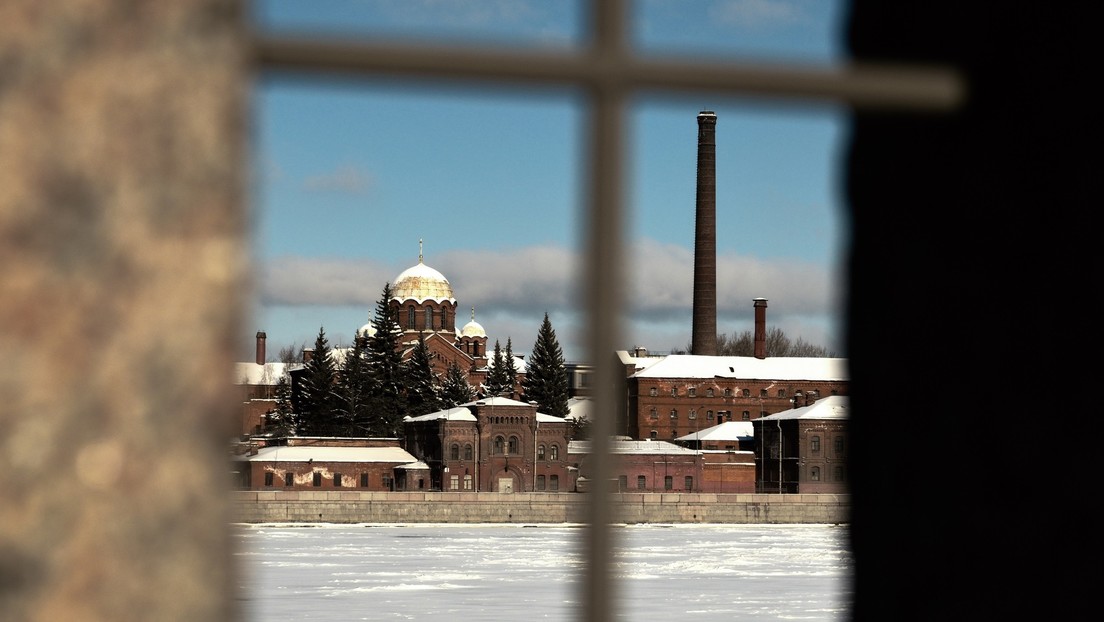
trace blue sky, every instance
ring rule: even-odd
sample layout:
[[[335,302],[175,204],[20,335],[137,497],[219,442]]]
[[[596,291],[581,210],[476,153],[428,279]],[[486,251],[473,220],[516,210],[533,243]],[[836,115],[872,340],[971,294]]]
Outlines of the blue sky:
[[[265,330],[271,355],[281,346],[311,344],[322,326],[333,344],[347,345],[355,329],[368,322],[385,283],[418,261],[420,239],[426,264],[442,272],[453,286],[462,326],[472,311],[494,341],[511,339],[515,354],[528,354],[546,311],[569,360],[580,360],[582,307],[579,303],[582,189],[581,111],[574,91],[493,89],[363,78],[340,80],[284,74],[260,75],[253,92],[252,197],[256,297],[242,341],[243,356],[250,356],[254,331]],[[628,302],[624,349],[642,345],[655,353],[688,346],[691,332],[697,116],[705,108],[717,112],[718,332],[734,334],[753,329],[753,297],[768,298],[767,324],[843,355],[841,277],[846,228],[842,176],[849,117],[840,107],[703,96],[638,96],[628,109]],[[254,2],[255,29],[288,33],[563,47],[585,41],[585,3],[553,0],[352,0],[345,2]],[[634,43],[641,51],[824,65],[842,62],[846,3],[814,0],[650,0],[631,4]]]

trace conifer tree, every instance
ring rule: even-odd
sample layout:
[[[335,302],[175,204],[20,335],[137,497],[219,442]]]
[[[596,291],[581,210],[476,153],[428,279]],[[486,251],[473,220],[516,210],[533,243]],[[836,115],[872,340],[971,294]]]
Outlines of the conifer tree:
[[[291,389],[287,374],[283,373],[278,380],[275,389],[275,396],[276,400],[275,407],[266,414],[265,433],[275,436],[286,436],[293,435],[297,432],[298,426],[296,414],[292,406],[291,397]]]
[[[324,328],[320,327],[320,331],[315,341],[313,357],[306,364],[298,406],[299,416],[299,433],[305,435],[329,435],[334,433],[335,413],[339,406],[335,389],[336,370],[328,340],[325,336]]]
[[[509,378],[501,346],[498,340],[496,340],[493,355],[490,362],[491,366],[484,383],[488,396],[496,396],[508,390],[508,386]]]
[[[406,406],[408,415],[415,416],[431,413],[441,409],[441,401],[439,397],[439,382],[432,368],[429,351],[422,336],[419,336],[419,340],[413,349],[411,357],[407,362],[404,368],[404,379],[406,391]]]
[[[524,388],[526,399],[537,402],[539,412],[559,417],[565,417],[569,413],[567,372],[561,348],[546,312],[528,362]]]
[[[389,304],[392,294],[391,284],[387,282],[384,287],[381,297],[378,301],[372,323],[375,333],[368,338],[367,356],[372,380],[373,392],[371,399],[371,418],[369,422],[369,435],[391,437],[398,436],[405,411],[404,404],[404,388],[402,380],[402,363],[398,340],[402,330],[391,311]]]
[[[454,362],[450,362],[442,386],[442,408],[449,408],[469,402],[474,398],[474,390],[463,370]]]
[[[367,337],[356,332],[353,344],[346,354],[338,381],[339,413],[338,419],[335,423],[339,433],[346,436],[367,436],[370,427],[371,399],[374,392],[373,379],[369,371],[369,364],[367,354]]]
[[[514,362],[515,358],[512,351],[512,340],[508,337],[503,359],[506,382],[506,390],[511,397],[515,397],[515,393],[520,390],[517,380],[517,371]]]

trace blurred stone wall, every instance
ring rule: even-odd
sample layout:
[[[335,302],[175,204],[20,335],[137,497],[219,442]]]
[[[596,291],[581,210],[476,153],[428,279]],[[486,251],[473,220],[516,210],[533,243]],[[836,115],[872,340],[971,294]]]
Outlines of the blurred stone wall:
[[[0,10],[0,361],[0,620],[176,620],[233,620],[236,582],[230,547],[227,442],[236,413],[230,378],[233,349],[250,291],[245,190],[248,75],[244,44],[243,4],[235,1],[4,0]]]

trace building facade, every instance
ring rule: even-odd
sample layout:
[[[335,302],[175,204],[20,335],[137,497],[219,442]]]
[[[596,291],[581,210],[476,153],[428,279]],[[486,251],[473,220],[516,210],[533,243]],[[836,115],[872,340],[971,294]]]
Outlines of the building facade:
[[[845,396],[834,396],[821,399],[810,405],[763,417],[753,422],[758,443],[755,459],[756,463],[757,488],[760,492],[775,493],[845,493],[849,491],[846,468],[848,452],[847,425],[849,405],[849,398]]]
[[[430,489],[460,492],[467,491],[508,493],[515,492],[559,492],[569,490],[568,449],[569,424],[566,420],[538,412],[535,403],[526,403],[503,397],[489,397],[433,413],[404,419],[403,448],[429,467]]]

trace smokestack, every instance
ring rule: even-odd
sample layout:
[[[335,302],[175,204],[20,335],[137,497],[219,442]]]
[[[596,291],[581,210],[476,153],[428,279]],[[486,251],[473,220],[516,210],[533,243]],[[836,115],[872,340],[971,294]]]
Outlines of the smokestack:
[[[715,112],[704,110],[697,117],[699,131],[698,135],[696,213],[692,343],[691,354],[717,356],[716,301],[716,216],[715,129],[717,120]]]
[[[256,364],[261,365],[265,365],[266,355],[266,333],[262,331],[258,331],[256,334]]]
[[[754,301],[754,314],[755,318],[754,335],[754,354],[755,358],[762,359],[766,359],[766,316],[767,300],[763,298],[756,298]]]

